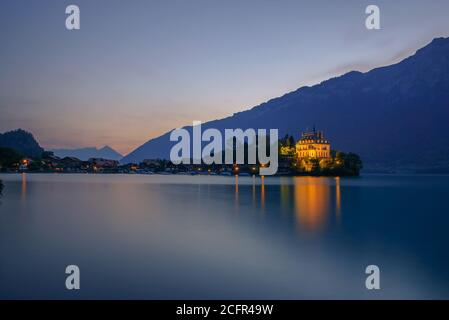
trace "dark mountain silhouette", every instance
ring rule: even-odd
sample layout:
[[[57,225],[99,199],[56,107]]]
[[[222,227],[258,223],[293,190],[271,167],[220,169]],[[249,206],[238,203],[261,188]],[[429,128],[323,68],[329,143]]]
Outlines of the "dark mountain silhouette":
[[[120,160],[123,156],[112,148],[108,146],[104,146],[103,148],[99,149],[95,147],[90,147],[75,149],[54,149],[49,151],[54,152],[54,155],[62,158],[67,157],[75,157],[81,160],[86,161],[90,158],[101,158],[113,160]]]
[[[377,68],[365,73],[353,71],[311,87],[303,87],[295,91],[224,119],[213,121],[203,124],[203,129],[214,127],[221,130],[225,128],[278,128],[280,137],[287,133],[292,134],[297,138],[301,131],[316,124],[331,142],[334,149],[356,152],[361,156],[367,168],[382,168],[422,170],[449,170],[449,63],[449,38],[438,38],[398,64]],[[169,132],[146,143],[122,159],[122,163],[137,162],[147,158],[168,158],[170,148],[174,143],[169,141]]]
[[[40,147],[39,143],[37,142],[32,134],[26,131],[21,129],[16,130],[7,132],[3,134],[0,134],[0,147],[12,149],[23,155],[34,158],[41,156],[44,149]]]

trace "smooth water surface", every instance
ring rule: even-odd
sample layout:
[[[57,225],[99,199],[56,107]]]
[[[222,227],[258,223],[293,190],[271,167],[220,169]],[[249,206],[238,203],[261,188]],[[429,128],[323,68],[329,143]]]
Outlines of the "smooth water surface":
[[[358,178],[242,177],[146,175],[29,174],[15,175],[0,175],[4,185],[3,195],[0,199],[0,298],[59,298],[63,299],[84,298],[204,299],[227,298],[231,299],[374,298],[449,298],[449,176],[398,176],[366,175]],[[65,288],[65,267],[72,264],[79,266],[81,273],[81,290],[71,292]],[[372,264],[379,266],[381,271],[381,290],[365,289],[365,267]]]

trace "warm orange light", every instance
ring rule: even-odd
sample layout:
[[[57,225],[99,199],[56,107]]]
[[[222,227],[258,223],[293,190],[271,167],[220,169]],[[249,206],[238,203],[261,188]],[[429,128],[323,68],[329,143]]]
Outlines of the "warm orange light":
[[[335,178],[336,182],[336,210],[337,218],[340,219],[341,213],[341,198],[340,181],[340,177],[337,177]]]
[[[308,177],[306,178],[295,178],[294,191],[295,189],[295,206],[296,216],[300,227],[310,230],[316,230],[321,228],[325,224],[327,212],[329,211],[330,197],[330,188],[325,179],[317,179]]]

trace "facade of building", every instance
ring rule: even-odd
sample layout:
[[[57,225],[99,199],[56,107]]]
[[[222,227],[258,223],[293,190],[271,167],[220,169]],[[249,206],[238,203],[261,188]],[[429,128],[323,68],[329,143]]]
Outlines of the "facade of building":
[[[300,139],[296,145],[296,152],[299,159],[304,159],[308,158],[315,159],[327,159],[331,157],[330,152],[331,149],[329,141],[325,139],[322,131],[316,131],[315,128],[310,132],[303,132]]]
[[[116,168],[119,164],[119,162],[115,160],[106,159],[100,158],[91,158],[87,161],[95,167],[98,168]]]

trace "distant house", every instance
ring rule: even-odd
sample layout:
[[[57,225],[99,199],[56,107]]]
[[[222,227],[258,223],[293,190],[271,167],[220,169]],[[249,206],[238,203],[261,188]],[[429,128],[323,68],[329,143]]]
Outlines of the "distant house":
[[[33,160],[29,158],[25,158],[21,160],[20,163],[19,167],[19,171],[24,171],[28,170],[29,165],[33,162]]]
[[[299,159],[305,159],[309,158],[314,159],[328,159],[331,157],[330,152],[330,142],[324,138],[324,135],[322,131],[316,131],[315,128],[310,132],[303,132],[300,139],[296,145],[296,152]]]
[[[107,159],[99,158],[90,158],[88,161],[93,167],[98,168],[114,168],[118,167],[120,161]]]
[[[60,163],[61,159],[53,154],[52,152],[49,152],[44,154],[42,161],[45,168],[45,169],[49,170],[53,170],[62,169],[60,165]]]
[[[165,162],[159,159],[144,159],[140,164],[141,167],[149,169],[158,171],[165,167]]]
[[[65,157],[59,161],[59,166],[61,166],[64,171],[77,171],[81,169],[83,164],[83,162],[79,159],[75,157]]]
[[[161,161],[156,159],[145,159],[142,161],[142,165],[143,164],[147,166],[149,166],[160,167],[161,165]]]

